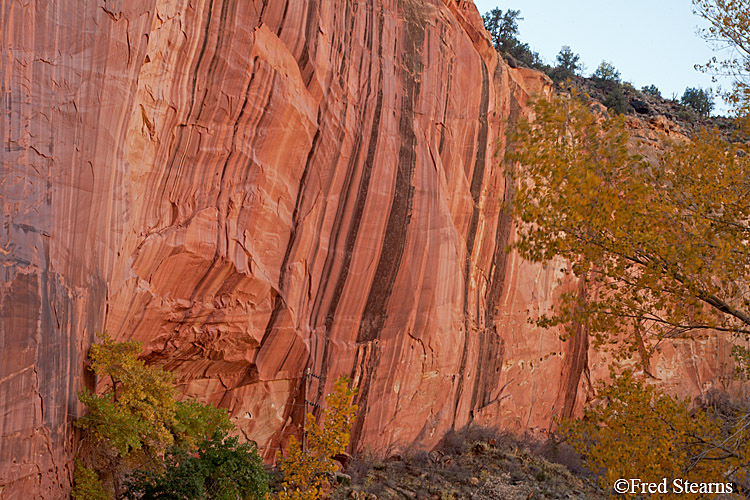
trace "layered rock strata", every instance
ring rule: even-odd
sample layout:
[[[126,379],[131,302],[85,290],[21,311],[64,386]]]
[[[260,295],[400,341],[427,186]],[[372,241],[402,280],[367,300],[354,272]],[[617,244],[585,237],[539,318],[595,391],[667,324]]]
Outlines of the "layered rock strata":
[[[348,373],[359,390],[353,448],[390,452],[414,444],[429,448],[448,430],[474,421],[516,429],[547,427],[554,415],[573,413],[589,393],[589,377],[606,362],[590,355],[585,333],[563,344],[555,332],[534,328],[526,318],[548,310],[560,292],[560,265],[534,266],[505,251],[514,234],[507,206],[513,186],[499,165],[506,130],[528,111],[528,97],[551,91],[548,79],[537,72],[506,67],[492,48],[476,8],[469,0],[33,0],[0,2],[3,50],[0,59],[2,107],[0,186],[3,219],[0,231],[0,492],[2,498],[63,498],[69,493],[76,442],[72,421],[83,413],[76,391],[95,382],[83,367],[95,331],[143,342],[145,358],[175,372],[183,395],[227,407],[242,436],[257,442],[268,459],[301,424],[306,400],[319,404],[337,376]],[[660,374],[677,382],[674,390],[693,393],[724,379],[728,350],[710,339],[686,343],[663,355]],[[301,390],[306,369],[314,373],[307,396]]]

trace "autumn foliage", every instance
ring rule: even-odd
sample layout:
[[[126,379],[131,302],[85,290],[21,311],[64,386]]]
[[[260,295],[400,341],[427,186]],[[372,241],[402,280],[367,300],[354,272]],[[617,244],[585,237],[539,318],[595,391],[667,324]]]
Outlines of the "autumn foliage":
[[[312,412],[307,414],[307,436],[308,450],[303,450],[299,441],[293,435],[290,439],[287,455],[278,457],[280,467],[284,474],[284,481],[282,485],[282,491],[278,494],[279,500],[314,500],[319,499],[329,476],[337,471],[338,467],[332,457],[345,451],[350,439],[350,432],[358,407],[352,403],[357,390],[348,388],[349,380],[348,376],[342,376],[335,381],[332,393],[326,397],[327,408],[323,409],[323,426],[319,425]]]
[[[527,260],[555,265],[579,287],[566,293],[553,311],[534,319],[539,326],[562,328],[564,338],[576,330],[592,336],[594,348],[607,351],[614,367],[625,358],[636,357],[641,379],[628,372],[616,377],[613,368],[610,385],[598,385],[596,402],[585,409],[581,420],[563,420],[560,429],[610,493],[615,479],[632,478],[655,482],[661,479],[721,483],[731,482],[735,493],[746,494],[749,451],[750,412],[738,402],[721,410],[667,395],[647,383],[651,356],[661,344],[711,332],[735,343],[733,351],[738,374],[747,375],[750,361],[750,229],[750,55],[750,5],[749,1],[694,0],[695,10],[712,24],[705,32],[706,38],[737,49],[729,60],[712,60],[703,68],[733,75],[736,87],[727,94],[736,111],[733,133],[709,129],[696,130],[689,139],[677,143],[663,142],[663,152],[648,159],[638,154],[641,146],[629,137],[624,117],[610,117],[585,96],[572,92],[537,101],[533,106],[533,120],[522,121],[509,137],[506,166],[516,181],[514,204],[518,238],[513,247]],[[642,494],[639,498],[706,498],[672,492]]]
[[[537,321],[543,326],[582,324],[593,337],[597,348],[608,348],[616,359],[639,353],[645,362],[661,340],[679,337],[699,328],[747,335],[750,331],[750,304],[747,291],[750,276],[750,145],[729,142],[711,131],[700,131],[689,143],[673,144],[655,165],[628,150],[628,134],[622,117],[600,116],[591,109],[583,96],[561,95],[534,103],[535,121],[522,123],[511,137],[511,150],[506,159],[519,183],[514,203],[519,235],[514,247],[529,261],[546,262],[559,257],[571,263],[570,272],[580,279],[582,289],[566,293],[559,308]]]
[[[110,485],[116,499],[121,496],[121,480],[128,471],[143,467],[159,471],[166,451],[175,445],[189,451],[211,437],[215,431],[226,432],[233,428],[225,410],[193,401],[176,401],[172,374],[158,367],[148,366],[138,356],[142,347],[136,341],[116,342],[106,334],[101,334],[100,343],[92,345],[89,355],[91,370],[101,379],[106,380],[106,388],[100,395],[83,389],[78,396],[87,409],[87,413],[76,421],[75,425],[84,430],[85,442],[89,442],[89,468],[79,461],[76,483],[73,493],[74,498],[81,500],[99,498],[90,491],[101,491],[97,483],[101,479]]]
[[[623,498],[612,491],[612,485],[620,478],[637,478],[645,482],[657,483],[666,478],[670,488],[666,494],[657,493],[644,498],[686,498],[683,493],[674,493],[672,486],[674,480],[697,482],[725,483],[727,467],[725,451],[714,445],[720,441],[721,431],[720,421],[705,411],[690,412],[689,401],[663,394],[652,387],[635,380],[629,371],[615,378],[611,385],[599,384],[599,402],[586,408],[581,419],[576,420],[564,419],[559,430],[583,457],[588,469],[600,473],[598,478],[601,488],[612,493],[612,498]]]
[[[702,32],[703,37],[727,58],[722,59],[714,57],[699,69],[712,74],[721,74],[731,76],[734,81],[734,88],[724,95],[725,100],[734,106],[734,110],[738,116],[743,116],[747,117],[750,111],[750,2],[746,0],[693,0],[694,11],[710,23]],[[732,50],[723,50],[728,48]]]

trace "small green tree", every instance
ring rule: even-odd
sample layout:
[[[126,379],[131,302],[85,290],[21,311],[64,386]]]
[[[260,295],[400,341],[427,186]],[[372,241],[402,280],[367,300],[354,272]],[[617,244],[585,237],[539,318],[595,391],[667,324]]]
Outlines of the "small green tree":
[[[580,72],[582,68],[579,54],[575,54],[568,45],[563,45],[556,57],[557,64],[553,72],[555,80],[564,80],[572,77]]]
[[[520,15],[520,10],[508,9],[505,13],[502,9],[496,8],[482,15],[485,27],[490,34],[495,49],[502,54],[507,54],[528,67],[542,70],[545,66],[537,52],[532,51],[528,44],[521,42],[518,38],[519,30],[518,25],[518,21],[523,19]]]
[[[661,97],[661,95],[660,91],[655,85],[651,84],[651,85],[644,86],[641,88],[641,92],[647,95],[648,95],[656,97]]]
[[[711,111],[713,110],[714,104],[711,89],[706,90],[699,88],[687,87],[681,99],[681,104],[688,106],[695,110],[700,116],[709,116]]]
[[[173,446],[165,458],[163,471],[137,471],[128,478],[125,497],[132,500],[141,499],[219,500],[264,500],[269,491],[268,484],[268,476],[255,446],[249,443],[240,444],[237,437],[228,437],[225,431],[216,431],[211,438],[203,440],[193,452],[189,453],[185,446]]]
[[[602,61],[591,77],[598,83],[596,84],[607,85],[621,84],[620,74],[613,64],[606,61]]]
[[[75,464],[73,489],[71,493],[72,500],[110,500],[104,487],[99,479],[98,475],[92,468],[88,468],[83,465],[80,460],[76,460]]]
[[[351,429],[358,407],[352,403],[357,390],[348,388],[349,380],[348,376],[342,376],[335,381],[332,393],[326,397],[327,408],[323,412],[324,426],[320,426],[311,412],[306,415],[307,420],[308,450],[303,450],[298,441],[292,435],[286,457],[278,456],[279,463],[284,475],[283,489],[279,494],[279,500],[317,500],[320,496],[322,487],[326,481],[326,474],[335,473],[339,469],[332,457],[344,452],[349,443]]]

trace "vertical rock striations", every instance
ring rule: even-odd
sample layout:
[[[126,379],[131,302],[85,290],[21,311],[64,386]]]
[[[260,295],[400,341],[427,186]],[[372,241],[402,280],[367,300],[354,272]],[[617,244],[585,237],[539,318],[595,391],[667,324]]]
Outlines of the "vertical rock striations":
[[[430,447],[448,429],[474,421],[515,428],[548,426],[552,415],[573,412],[585,391],[586,374],[600,366],[589,358],[585,334],[567,343],[526,323],[527,314],[547,311],[558,293],[559,268],[531,265],[504,251],[514,232],[506,207],[513,187],[498,165],[506,129],[527,112],[529,95],[549,92],[548,80],[537,72],[507,67],[494,53],[475,7],[469,0],[33,0],[0,2],[2,127],[0,264],[0,494],[5,498],[64,498],[70,487],[74,439],[72,421],[83,412],[75,393],[88,382],[83,362],[94,333],[105,329],[116,338],[142,340],[146,358],[175,372],[184,394],[228,408],[240,431],[271,457],[303,420],[302,375],[308,367],[323,380],[314,379],[306,399],[318,402],[337,375],[350,374],[359,390],[360,413],[354,432],[355,447],[386,450],[417,442]],[[715,342],[703,341],[664,354],[664,376],[680,375],[678,390],[699,390],[722,375]],[[705,361],[685,367],[675,360],[702,356]]]

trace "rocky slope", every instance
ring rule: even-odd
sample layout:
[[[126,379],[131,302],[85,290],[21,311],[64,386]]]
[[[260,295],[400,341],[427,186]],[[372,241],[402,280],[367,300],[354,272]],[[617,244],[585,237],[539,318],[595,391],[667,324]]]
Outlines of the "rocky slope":
[[[602,500],[610,498],[583,469],[577,456],[570,450],[555,443],[519,440],[491,429],[475,426],[469,426],[458,431],[449,431],[434,450],[430,452],[407,450],[403,454],[391,456],[386,460],[364,457],[349,463],[344,476],[339,475],[339,482],[329,495],[334,500],[391,500],[414,499],[491,500],[551,500],[555,499]]]
[[[475,6],[468,0],[247,0],[15,0],[0,3],[3,51],[0,60],[2,107],[0,187],[3,217],[0,235],[0,494],[4,498],[64,498],[69,490],[76,443],[72,421],[83,413],[76,392],[96,382],[84,371],[84,359],[95,332],[105,330],[118,339],[142,340],[146,358],[176,372],[183,394],[228,407],[238,428],[270,457],[300,425],[304,408],[303,375],[308,367],[314,375],[307,399],[318,403],[336,376],[349,373],[359,390],[360,411],[353,437],[354,448],[393,451],[414,443],[432,447],[446,430],[474,422],[519,429],[549,426],[552,416],[572,413],[589,394],[590,374],[600,372],[603,361],[590,354],[585,334],[566,342],[527,323],[527,315],[547,311],[559,293],[559,266],[533,266],[504,251],[514,234],[506,205],[513,188],[499,166],[505,130],[528,111],[528,98],[551,90],[549,79],[534,71],[507,67],[492,49]],[[728,348],[712,338],[663,349],[654,372],[684,394],[722,383],[730,372]]]

